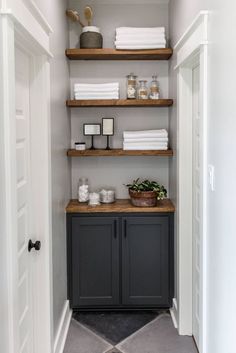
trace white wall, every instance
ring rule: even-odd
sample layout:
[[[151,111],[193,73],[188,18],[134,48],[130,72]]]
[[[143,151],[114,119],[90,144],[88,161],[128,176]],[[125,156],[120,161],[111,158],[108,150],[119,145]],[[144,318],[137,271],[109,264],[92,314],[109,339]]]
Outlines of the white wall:
[[[221,1],[209,0],[209,8],[211,9],[210,22],[209,69],[209,119],[208,132],[209,142],[208,157],[209,163],[215,166],[216,182],[215,192],[209,192],[208,255],[208,333],[208,353],[235,353],[236,308],[234,301],[236,297],[236,258],[235,254],[236,244],[235,216],[236,212],[234,202],[236,198],[236,165],[235,161],[236,151],[236,141],[235,137],[236,127],[236,111],[235,104],[236,50],[235,46],[236,30],[235,22],[236,6],[235,0],[229,0]]]
[[[118,198],[128,197],[127,189],[122,185],[138,177],[155,178],[168,187],[168,159],[154,157],[104,158],[73,158],[72,163],[72,196],[76,198],[76,190],[79,177],[84,176],[89,177],[90,182],[95,189],[102,186],[112,186],[116,188]],[[70,8],[77,9],[83,19],[83,9],[85,5],[92,4],[95,16],[93,23],[101,28],[104,38],[104,47],[114,47],[115,28],[119,26],[166,26],[168,36],[168,6],[164,4],[128,5],[123,2],[109,5],[102,2],[84,1],[70,0]],[[126,129],[139,129],[168,128],[168,108],[159,109],[153,108],[138,109],[130,108],[102,108],[88,108],[86,109],[71,109],[71,130],[72,146],[75,141],[90,141],[83,137],[82,130],[83,123],[101,122],[102,117],[115,116],[115,135],[112,139],[112,147],[117,148],[122,148],[122,131]],[[121,98],[125,98],[126,75],[134,71],[141,78],[151,79],[152,73],[158,73],[163,97],[168,97],[168,62],[109,62],[79,61],[81,62],[70,62],[71,88],[74,82],[104,82],[119,81],[121,86]],[[70,47],[77,46],[80,29],[77,24],[70,24]],[[95,139],[96,147],[105,147],[107,138],[99,137]]]
[[[52,238],[53,260],[53,308],[54,334],[56,334],[64,303],[67,298],[66,251],[66,229],[65,206],[70,198],[71,188],[71,181],[70,164],[66,155],[66,151],[70,144],[70,121],[67,110],[65,106],[65,100],[67,99],[69,90],[69,68],[64,53],[66,47],[68,47],[68,26],[65,14],[66,6],[66,2],[61,0],[52,0],[49,2],[46,0],[37,0],[36,3],[46,18],[53,29],[53,33],[50,38],[50,47],[53,57],[50,62],[51,78],[51,122],[52,176]]]
[[[236,148],[235,132],[236,128],[236,112],[234,103],[235,81],[236,72],[234,63],[236,59],[235,41],[236,33],[235,22],[236,4],[234,0],[219,1],[209,0],[204,2],[183,0],[171,0],[170,5],[170,32],[174,44],[191,23],[199,10],[210,9],[210,17],[209,28],[210,32],[209,49],[209,96],[208,119],[208,163],[215,166],[216,179],[215,192],[208,190],[208,223],[207,274],[208,278],[207,285],[208,302],[207,307],[207,353],[220,353],[224,352],[235,353],[235,341],[236,311],[234,301],[236,294],[236,261],[235,250],[236,246],[235,227],[235,208],[233,203],[236,196],[236,188],[235,184],[236,176],[235,158]],[[171,161],[170,170],[170,189],[172,196],[176,198],[176,164]],[[176,146],[176,111],[174,107],[171,112],[170,125],[172,140]],[[171,65],[170,70],[170,94],[171,98],[176,98],[176,75]]]

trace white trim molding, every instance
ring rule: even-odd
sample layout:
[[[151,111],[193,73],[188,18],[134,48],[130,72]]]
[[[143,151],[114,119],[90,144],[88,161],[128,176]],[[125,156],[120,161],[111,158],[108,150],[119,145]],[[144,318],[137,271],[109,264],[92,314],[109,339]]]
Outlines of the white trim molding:
[[[171,307],[170,312],[173,324],[176,329],[178,329],[178,306],[176,298],[173,298],[172,309]]]
[[[52,57],[50,50],[49,34],[52,33],[52,29],[40,11],[32,0],[5,0],[0,10],[0,16],[7,16],[11,18],[14,23],[15,28],[18,28],[20,32],[24,34],[28,40],[32,42],[32,38],[36,46],[38,46],[38,52],[41,53],[42,49],[47,56]]]
[[[176,65],[177,77],[177,171],[177,210],[176,214],[177,218],[177,273],[178,283],[176,297],[173,304],[172,316],[177,323],[179,333],[183,335],[192,335],[192,71],[197,60],[200,67],[200,105],[202,144],[202,219],[202,238],[200,259],[201,263],[200,307],[201,315],[200,321],[201,325],[200,330],[200,345],[199,349],[200,353],[206,353],[206,331],[205,327],[206,317],[206,250],[207,228],[206,224],[207,204],[207,139],[207,81],[208,63],[207,59],[208,47],[208,31],[209,11],[201,11],[174,47],[174,54],[173,59]]]
[[[72,311],[69,306],[69,301],[67,300],[64,305],[64,306],[59,324],[55,338],[54,347],[54,353],[63,353],[64,348],[71,320],[72,315]]]
[[[176,55],[176,63],[175,70],[181,65],[183,65],[184,61],[202,45],[208,44],[208,23],[209,11],[201,11],[190,26],[187,29],[179,40],[174,46],[174,51]]]

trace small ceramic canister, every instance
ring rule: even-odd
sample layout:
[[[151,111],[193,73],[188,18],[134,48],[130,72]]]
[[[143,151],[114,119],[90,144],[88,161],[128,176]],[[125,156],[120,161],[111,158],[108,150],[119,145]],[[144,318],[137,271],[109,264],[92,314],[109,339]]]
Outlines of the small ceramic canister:
[[[103,38],[98,27],[92,26],[86,26],[82,28],[82,33],[80,36],[80,48],[83,49],[95,49],[102,48],[103,46]]]

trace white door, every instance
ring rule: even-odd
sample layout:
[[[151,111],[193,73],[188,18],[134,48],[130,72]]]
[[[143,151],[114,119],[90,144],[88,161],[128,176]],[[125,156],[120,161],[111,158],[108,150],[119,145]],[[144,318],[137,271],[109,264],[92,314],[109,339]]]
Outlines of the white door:
[[[200,327],[201,313],[200,315],[201,300],[200,296],[201,290],[201,260],[202,228],[202,163],[201,159],[202,153],[202,146],[200,112],[199,96],[200,90],[200,76],[199,63],[193,69],[193,74],[192,78],[193,86],[193,175],[193,198],[192,196],[193,204],[193,225],[192,223],[193,234],[192,249],[193,255],[192,259],[193,263],[192,265],[193,271],[192,281],[193,305],[192,311],[193,315],[193,336],[198,347],[199,347],[200,335]]]
[[[20,353],[34,353],[34,324],[33,320],[34,316],[33,311],[33,264],[32,257],[35,252],[28,252],[28,244],[32,230],[31,224],[32,216],[31,198],[30,145],[30,58],[25,52],[16,47],[15,56],[15,76],[16,88],[15,95],[16,117],[16,184],[17,206],[17,249],[18,255],[17,259],[18,275],[16,279],[18,283],[16,297],[16,303],[17,317],[18,321],[15,327],[18,328],[16,343],[16,350]]]

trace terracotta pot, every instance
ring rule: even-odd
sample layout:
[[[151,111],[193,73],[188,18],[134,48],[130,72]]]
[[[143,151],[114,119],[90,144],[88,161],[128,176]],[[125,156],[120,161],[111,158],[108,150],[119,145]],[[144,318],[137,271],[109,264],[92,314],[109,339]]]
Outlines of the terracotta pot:
[[[157,193],[154,191],[149,191],[139,192],[131,190],[129,190],[129,194],[131,198],[131,204],[137,207],[155,207],[157,204]]]

